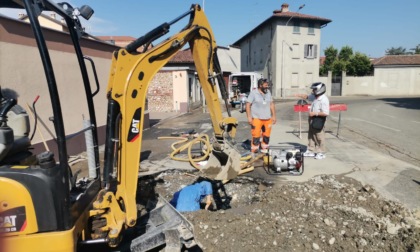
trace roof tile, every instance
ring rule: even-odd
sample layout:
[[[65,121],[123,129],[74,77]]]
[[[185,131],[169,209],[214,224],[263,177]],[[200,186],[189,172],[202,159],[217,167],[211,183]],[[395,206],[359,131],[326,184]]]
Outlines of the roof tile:
[[[290,18],[292,17],[296,19],[299,18],[299,19],[316,20],[328,23],[332,21],[329,19],[316,16],[309,15],[296,12],[291,12],[289,11],[285,12],[281,12],[280,10],[277,10],[273,11],[273,16],[277,17],[281,17]]]
[[[186,50],[180,51],[175,54],[173,58],[168,62],[172,63],[194,63],[194,62],[190,48]]]
[[[109,40],[120,41],[134,41],[136,38],[129,36],[95,36],[98,38],[102,40],[109,41]]]
[[[374,66],[389,65],[420,65],[420,54],[415,54],[417,55],[388,55],[380,58],[374,61],[373,64]]]

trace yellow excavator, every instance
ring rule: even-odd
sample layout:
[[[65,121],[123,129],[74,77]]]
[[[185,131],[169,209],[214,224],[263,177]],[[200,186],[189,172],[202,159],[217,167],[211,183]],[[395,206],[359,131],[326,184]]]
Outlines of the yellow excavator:
[[[107,89],[108,107],[104,160],[103,166],[99,159],[97,128],[93,97],[98,91],[92,92],[85,60],[79,41],[84,34],[79,18],[89,19],[94,12],[87,4],[77,9],[67,3],[57,3],[50,0],[1,0],[0,7],[19,8],[26,10],[39,51],[51,100],[58,157],[57,161],[52,152],[45,152],[35,156],[30,151],[31,144],[28,140],[28,119],[24,116],[19,126],[25,125],[23,137],[16,137],[17,127],[8,123],[8,118],[16,112],[16,100],[2,97],[0,107],[0,144],[0,251],[90,251],[99,246],[96,250],[143,251],[164,247],[168,251],[179,250],[196,246],[193,227],[187,220],[162,198],[150,200],[145,208],[147,212],[140,214],[138,202],[139,192],[138,181],[142,135],[147,89],[154,75],[180,50],[188,43],[193,56],[197,72],[214,128],[214,135],[211,145],[211,153],[206,166],[202,168],[201,175],[210,179],[221,180],[231,179],[237,176],[240,170],[240,155],[233,145],[238,120],[231,117],[227,103],[227,92],[216,53],[216,45],[212,30],[200,5],[194,5],[186,12],[172,21],[164,23],[123,48],[116,50],[113,54]],[[69,166],[66,137],[60,98],[48,49],[38,18],[42,11],[52,11],[61,16],[67,24],[81,71],[91,126],[81,131],[92,131],[92,144],[94,148],[95,178],[78,180]],[[181,31],[152,47],[152,42],[168,33],[171,25],[188,16],[190,21]],[[228,117],[223,116],[218,93],[219,87],[226,105]]]

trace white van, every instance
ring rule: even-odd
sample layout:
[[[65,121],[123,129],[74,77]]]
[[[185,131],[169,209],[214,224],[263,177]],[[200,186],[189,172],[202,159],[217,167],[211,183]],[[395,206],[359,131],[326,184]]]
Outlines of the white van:
[[[263,77],[261,74],[254,72],[240,72],[238,73],[234,73],[229,76],[228,90],[229,94],[229,102],[234,109],[237,105],[241,105],[240,112],[245,112],[245,107],[246,99],[251,91],[258,88],[258,80]]]

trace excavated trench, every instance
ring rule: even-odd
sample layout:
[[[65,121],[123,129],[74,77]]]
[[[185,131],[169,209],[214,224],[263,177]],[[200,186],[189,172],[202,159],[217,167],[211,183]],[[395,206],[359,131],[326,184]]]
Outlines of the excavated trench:
[[[215,201],[212,211],[239,208],[243,206],[252,204],[259,201],[259,193],[267,190],[272,187],[273,183],[269,181],[244,176],[240,176],[232,180],[225,184],[219,181],[211,181],[213,189],[213,194]],[[139,184],[141,195],[137,198],[141,203],[142,199],[150,198],[153,194],[157,194],[169,202],[172,198],[174,193],[186,186],[205,179],[190,172],[183,172],[176,170],[168,170],[152,176],[140,178]]]
[[[183,213],[184,217],[194,225],[195,239],[204,251],[312,251],[316,250],[323,251],[418,251],[420,247],[420,212],[407,209],[400,204],[383,198],[370,185],[362,185],[359,181],[343,176],[321,175],[315,177],[304,183],[291,182],[275,186],[267,181],[241,176],[218,188],[215,198],[218,203],[218,211],[208,211],[202,210],[194,212]],[[184,186],[194,183],[198,178],[193,174],[176,171],[166,171],[149,178],[149,187],[154,187],[154,192],[169,201],[174,193]],[[144,190],[148,187],[143,184]]]
[[[420,251],[420,211],[410,210],[398,203],[382,198],[375,189],[345,176],[319,175],[303,183],[292,182],[279,185],[274,185],[268,181],[241,176],[223,185],[213,184],[215,198],[218,209],[211,211],[201,210],[182,214],[194,227],[194,237],[200,248],[185,251],[326,251]],[[173,194],[184,186],[192,184],[200,178],[193,173],[187,173],[176,170],[168,170],[158,174],[146,176],[139,179],[138,201],[140,213],[148,200],[158,195],[168,201],[172,199]],[[127,235],[122,243],[122,247],[130,244],[132,238],[138,234],[132,229],[133,235]],[[92,246],[87,251],[123,251],[121,247],[115,250],[108,250],[102,246],[97,250],[92,250]],[[159,247],[156,251],[165,248]]]

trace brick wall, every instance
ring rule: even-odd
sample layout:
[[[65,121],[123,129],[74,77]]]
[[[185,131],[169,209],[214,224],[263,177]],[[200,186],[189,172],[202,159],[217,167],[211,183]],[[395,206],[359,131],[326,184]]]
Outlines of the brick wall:
[[[148,110],[152,112],[170,112],[174,111],[173,102],[174,102],[173,97],[173,76],[171,71],[166,72],[158,72],[154,77],[151,82],[149,86],[147,95],[148,103]]]

